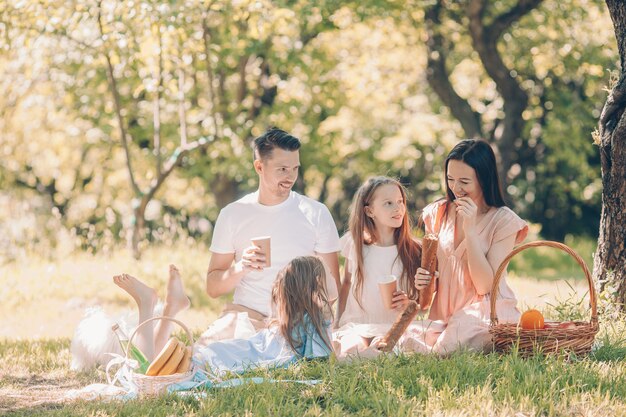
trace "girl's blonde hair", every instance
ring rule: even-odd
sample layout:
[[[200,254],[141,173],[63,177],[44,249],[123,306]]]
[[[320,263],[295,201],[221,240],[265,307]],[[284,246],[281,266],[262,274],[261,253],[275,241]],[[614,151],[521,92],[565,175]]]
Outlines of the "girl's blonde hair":
[[[295,352],[299,349],[304,341],[298,339],[297,326],[304,326],[306,331],[307,325],[304,321],[304,315],[308,315],[310,323],[329,349],[333,349],[324,323],[325,319],[325,313],[331,314],[326,287],[326,273],[323,263],[319,258],[312,256],[296,257],[279,272],[272,288],[272,301],[276,309],[276,321],[281,333]]]
[[[377,189],[384,185],[396,185],[399,189],[406,207],[406,190],[398,180],[384,176],[376,176],[368,179],[357,191],[353,200],[349,221],[349,229],[354,243],[356,255],[356,269],[352,273],[355,280],[354,291],[355,298],[362,308],[361,301],[364,277],[363,272],[364,267],[363,252],[363,245],[369,245],[379,242],[379,237],[373,219],[366,215],[364,208],[370,204]],[[394,241],[397,246],[399,258],[403,267],[402,275],[399,277],[400,289],[406,292],[410,299],[417,299],[417,291],[413,283],[413,277],[420,265],[421,259],[421,246],[411,235],[412,226],[406,209],[401,226],[394,231]]]

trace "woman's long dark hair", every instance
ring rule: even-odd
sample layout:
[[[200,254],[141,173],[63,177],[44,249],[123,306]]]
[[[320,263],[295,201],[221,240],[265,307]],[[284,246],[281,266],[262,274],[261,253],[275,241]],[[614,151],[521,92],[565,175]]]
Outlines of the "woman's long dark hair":
[[[449,203],[455,200],[455,196],[448,184],[447,178],[449,161],[452,160],[462,161],[475,170],[483,195],[486,204],[491,207],[499,207],[506,206],[504,195],[498,173],[495,155],[490,145],[486,142],[482,140],[467,139],[459,142],[449,153],[445,161],[445,168],[446,198]]]

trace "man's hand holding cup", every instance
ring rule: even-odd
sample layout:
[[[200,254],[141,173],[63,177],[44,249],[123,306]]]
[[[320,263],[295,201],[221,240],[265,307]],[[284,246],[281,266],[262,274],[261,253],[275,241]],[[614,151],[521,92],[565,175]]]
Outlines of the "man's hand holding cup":
[[[271,238],[268,236],[262,236],[260,237],[256,237],[251,239],[252,246],[245,249],[242,255],[241,264],[243,270],[247,272],[254,271],[260,271],[267,267],[271,267]]]
[[[254,245],[247,247],[244,251],[240,262],[242,270],[246,272],[259,271],[263,270],[266,266],[266,259],[265,255],[262,250],[257,246]]]

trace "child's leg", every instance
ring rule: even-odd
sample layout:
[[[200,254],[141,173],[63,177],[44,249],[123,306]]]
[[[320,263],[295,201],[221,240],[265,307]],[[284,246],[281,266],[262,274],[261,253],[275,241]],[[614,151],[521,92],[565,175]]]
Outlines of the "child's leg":
[[[138,307],[139,317],[139,324],[153,317],[153,312],[157,297],[156,291],[141,282],[137,279],[127,274],[113,276],[114,283],[131,295],[136,302]],[[147,359],[151,361],[154,357],[155,352],[154,343],[154,327],[151,323],[140,329],[132,342],[143,352]]]
[[[174,265],[170,265],[169,274],[169,279],[167,287],[167,292],[163,312],[163,316],[174,318],[179,312],[189,307],[190,303],[189,299],[185,294],[179,271]],[[169,338],[172,328],[173,323],[166,320],[158,320],[155,326],[154,340],[155,352],[159,352],[166,343]]]

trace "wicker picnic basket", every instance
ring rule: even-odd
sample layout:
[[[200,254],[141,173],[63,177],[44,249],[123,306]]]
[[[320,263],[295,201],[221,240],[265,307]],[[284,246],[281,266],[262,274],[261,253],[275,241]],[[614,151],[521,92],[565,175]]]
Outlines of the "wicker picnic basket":
[[[490,330],[495,351],[505,353],[509,352],[516,346],[520,356],[528,357],[538,353],[557,353],[574,354],[578,356],[584,355],[590,352],[595,336],[598,331],[597,298],[592,278],[588,268],[580,256],[573,250],[564,244],[552,241],[534,241],[519,246],[511,251],[501,264],[495,275],[490,301],[491,313],[491,325]],[[496,312],[496,300],[500,280],[510,260],[519,253],[527,249],[544,246],[560,249],[573,257],[583,270],[589,287],[589,292],[591,315],[589,322],[573,322],[574,326],[569,326],[562,328],[551,326],[550,328],[530,330],[523,329],[516,323],[499,324]]]
[[[194,371],[192,366],[187,372],[160,376],[150,376],[133,372],[132,379],[136,386],[140,395],[157,395],[165,392],[169,385],[182,382],[189,380],[193,377]],[[186,325],[182,322],[176,319],[164,316],[159,316],[147,320],[138,325],[129,338],[129,346],[133,340],[139,329],[149,323],[158,320],[164,320],[171,321],[177,324],[187,333],[188,343],[193,345],[193,338],[192,334]],[[128,360],[130,348],[126,352],[126,357]]]

